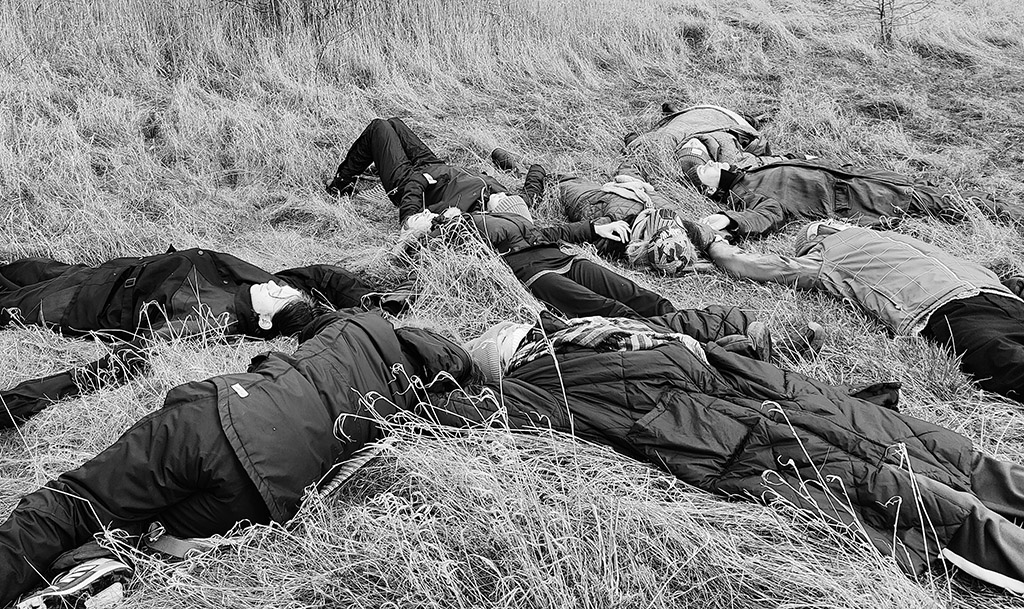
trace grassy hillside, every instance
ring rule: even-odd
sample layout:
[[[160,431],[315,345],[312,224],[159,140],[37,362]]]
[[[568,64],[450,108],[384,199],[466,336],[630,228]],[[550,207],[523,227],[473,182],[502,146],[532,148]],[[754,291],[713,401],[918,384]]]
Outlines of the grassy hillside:
[[[463,341],[500,318],[531,319],[538,306],[493,256],[477,247],[433,245],[413,261],[389,257],[398,229],[394,208],[325,196],[322,186],[360,129],[374,116],[403,116],[443,158],[484,167],[489,149],[500,144],[562,173],[577,172],[599,179],[614,165],[622,134],[655,121],[662,101],[715,103],[773,116],[766,129],[777,149],[922,175],[950,188],[983,188],[1020,201],[1024,183],[1024,9],[1010,0],[939,1],[921,22],[901,27],[894,48],[880,50],[871,18],[844,12],[842,0],[649,1],[373,0],[252,2],[101,0],[95,2],[0,0],[0,258],[40,255],[86,263],[195,246],[228,251],[272,270],[317,262],[339,263],[388,288],[416,273],[423,295],[405,323],[430,326]],[[494,431],[450,432],[400,420],[387,455],[330,501],[309,503],[292,526],[249,529],[232,538],[228,550],[173,566],[145,560],[126,607],[484,606],[509,607],[1020,606],[1024,603],[959,578],[909,579],[853,532],[835,531],[793,510],[717,500],[610,452],[553,435],[523,436]],[[1024,460],[1024,410],[972,386],[945,352],[916,338],[893,338],[851,308],[820,296],[711,275],[668,280],[621,270],[685,308],[720,303],[743,305],[776,324],[799,316],[820,320],[832,333],[820,356],[787,365],[831,384],[902,380],[904,412],[951,427],[1002,459]],[[244,368],[252,355],[269,348],[292,349],[283,339],[272,344],[170,343],[154,349],[154,374],[131,384],[62,403],[17,430],[0,434],[0,513],[6,514],[23,494],[96,454],[178,383]],[[959,226],[912,220],[903,229],[1006,274],[1024,270],[1022,235],[976,214]],[[90,359],[104,348],[28,328],[0,331],[0,374],[9,385]],[[655,167],[656,185],[704,214],[710,206],[674,183],[671,168]],[[789,235],[754,244],[753,248],[788,251]],[[545,219],[559,220],[557,201],[550,195],[540,209]]]

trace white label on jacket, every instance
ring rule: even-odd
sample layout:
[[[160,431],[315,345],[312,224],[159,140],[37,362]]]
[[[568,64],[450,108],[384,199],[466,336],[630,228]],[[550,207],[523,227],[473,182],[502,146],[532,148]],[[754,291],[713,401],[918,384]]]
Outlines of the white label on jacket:
[[[435,179],[428,173],[424,173],[422,174],[426,180],[428,184],[432,185],[437,183]]]
[[[248,396],[249,394],[240,384],[236,383],[231,386],[231,389],[233,389],[239,397],[244,398]]]

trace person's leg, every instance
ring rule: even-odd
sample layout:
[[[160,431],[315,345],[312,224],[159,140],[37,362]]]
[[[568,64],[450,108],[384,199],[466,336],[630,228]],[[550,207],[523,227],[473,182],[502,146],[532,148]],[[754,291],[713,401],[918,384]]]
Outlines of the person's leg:
[[[398,137],[406,156],[410,159],[414,167],[441,164],[445,164],[419,137],[416,133],[411,130],[400,118],[395,117],[388,119],[388,123]]]
[[[111,446],[78,469],[65,474],[38,491],[25,496],[0,529],[0,607],[40,583],[39,573],[46,573],[51,563],[62,553],[90,540],[103,526],[121,528],[134,535],[142,534],[152,521],[161,520],[169,533],[179,536],[203,536],[226,531],[241,518],[263,523],[269,520],[268,510],[228,443],[217,414],[215,389],[208,383],[195,383],[172,390],[164,407],[140,420]]]
[[[529,287],[530,291],[539,299],[557,310],[567,317],[576,317],[597,316],[639,318],[639,314],[625,304],[598,294],[568,277],[557,273],[549,273],[536,278]]]
[[[372,164],[376,165],[383,187],[392,201],[397,205],[400,201],[402,187],[408,182],[414,171],[414,164],[404,149],[402,140],[389,122],[382,119],[373,119],[353,144],[345,158],[339,166],[334,179],[327,187],[328,192],[343,193],[355,183],[357,176]]]
[[[521,195],[528,207],[532,209],[543,197],[545,186],[546,171],[540,164],[533,164],[528,168],[522,189]]]
[[[668,331],[682,333],[692,337],[701,342],[709,342],[718,340],[728,336],[747,335],[748,327],[756,321],[752,316],[737,307],[718,305],[712,305],[703,309],[688,309],[680,310],[650,318],[649,321],[664,327]]]
[[[974,297],[955,301],[942,307],[932,315],[921,335],[950,347],[961,358],[961,369],[977,379],[977,384],[984,389],[1024,402],[1024,318],[1024,302],[1011,298],[988,294],[983,294]]]
[[[971,490],[988,508],[1006,518],[1024,522],[1024,466],[1009,462],[1004,462],[976,451],[971,472]]]
[[[662,296],[638,285],[634,282],[600,265],[584,259],[577,259],[567,274],[569,278],[591,291],[620,303],[644,317],[648,317],[667,314],[675,310],[672,304]]]
[[[56,278],[73,269],[85,267],[82,265],[71,265],[47,258],[26,258],[0,266],[0,290],[12,290],[26,287]]]

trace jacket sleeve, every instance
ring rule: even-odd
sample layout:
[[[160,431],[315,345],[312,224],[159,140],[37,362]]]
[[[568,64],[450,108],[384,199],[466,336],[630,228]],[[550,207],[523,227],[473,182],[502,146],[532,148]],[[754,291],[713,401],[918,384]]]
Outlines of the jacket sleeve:
[[[734,201],[739,200],[742,210],[727,210],[720,212],[731,219],[736,227],[730,231],[740,237],[757,237],[777,230],[785,223],[785,213],[781,204],[775,198],[751,194],[749,199],[738,197],[734,192],[727,195]]]
[[[556,242],[560,241],[568,243],[594,242],[597,238],[590,220],[584,220],[578,222],[568,223],[547,227],[537,229],[544,241],[551,242]]]
[[[342,267],[331,265],[311,265],[281,271],[274,274],[289,284],[316,297],[325,299],[334,307],[339,309],[357,307],[361,306],[363,297],[374,292],[356,276]]]
[[[819,249],[813,250],[804,256],[794,257],[782,256],[774,254],[763,254],[749,253],[724,241],[715,241],[708,249],[707,254],[715,265],[735,277],[751,279],[760,282],[773,282],[808,290],[819,289],[821,283],[819,279],[823,260]]]

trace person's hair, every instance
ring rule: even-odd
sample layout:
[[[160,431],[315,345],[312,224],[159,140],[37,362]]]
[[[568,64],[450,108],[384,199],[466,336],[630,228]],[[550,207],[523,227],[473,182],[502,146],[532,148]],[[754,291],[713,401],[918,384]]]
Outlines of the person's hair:
[[[323,312],[321,307],[307,294],[303,293],[300,296],[284,305],[272,318],[272,328],[277,334],[292,336],[297,334],[319,314]]]

